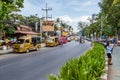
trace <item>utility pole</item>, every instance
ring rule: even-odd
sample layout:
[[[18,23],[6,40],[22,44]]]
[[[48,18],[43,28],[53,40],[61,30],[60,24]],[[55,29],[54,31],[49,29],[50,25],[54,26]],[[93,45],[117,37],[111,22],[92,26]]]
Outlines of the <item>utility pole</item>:
[[[41,40],[42,38],[42,18],[40,18],[40,30]]]
[[[52,17],[52,14],[51,17],[48,16],[48,11],[51,11],[52,9],[53,8],[48,8],[47,3],[46,4],[46,8],[45,9],[41,9],[46,12],[46,16],[45,17],[47,22],[48,18],[53,18]],[[44,18],[44,17],[43,16],[43,18]]]
[[[51,17],[48,16],[48,11],[51,11],[52,9],[53,8],[48,8],[47,3],[46,4],[46,8],[45,9],[41,8],[43,9],[41,10],[46,12],[46,16],[42,18],[45,18],[46,22],[48,19],[49,18],[52,18],[52,14]],[[48,30],[46,33],[47,37],[48,35]]]
[[[103,26],[103,21],[102,23],[103,19],[101,14],[101,19],[100,28],[101,26],[100,33],[100,40],[102,38],[102,34]]]

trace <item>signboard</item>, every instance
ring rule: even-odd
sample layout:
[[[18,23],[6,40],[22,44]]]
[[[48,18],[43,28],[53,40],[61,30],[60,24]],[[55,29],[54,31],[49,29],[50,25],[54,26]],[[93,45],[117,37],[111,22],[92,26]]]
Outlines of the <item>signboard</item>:
[[[54,21],[42,21],[42,31],[54,31]]]

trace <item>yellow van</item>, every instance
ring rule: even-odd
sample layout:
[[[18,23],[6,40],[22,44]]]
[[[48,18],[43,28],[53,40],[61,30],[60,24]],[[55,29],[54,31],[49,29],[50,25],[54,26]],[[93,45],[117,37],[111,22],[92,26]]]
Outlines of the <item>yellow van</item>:
[[[50,37],[46,39],[46,47],[51,46],[57,46],[58,44],[58,37]]]
[[[40,37],[27,37],[25,36],[23,37],[18,38],[17,42],[13,45],[13,51],[16,52],[26,52],[27,53],[32,50],[37,50],[41,47],[40,40],[41,42]]]

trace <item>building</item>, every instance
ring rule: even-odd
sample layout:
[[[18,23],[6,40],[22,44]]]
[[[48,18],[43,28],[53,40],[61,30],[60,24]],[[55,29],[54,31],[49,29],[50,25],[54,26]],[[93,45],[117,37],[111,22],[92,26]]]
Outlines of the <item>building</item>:
[[[40,33],[34,32],[33,33],[32,28],[24,25],[19,25],[21,26],[15,26],[15,31],[16,29],[15,34],[15,36],[19,37],[22,36],[36,36],[40,35]]]

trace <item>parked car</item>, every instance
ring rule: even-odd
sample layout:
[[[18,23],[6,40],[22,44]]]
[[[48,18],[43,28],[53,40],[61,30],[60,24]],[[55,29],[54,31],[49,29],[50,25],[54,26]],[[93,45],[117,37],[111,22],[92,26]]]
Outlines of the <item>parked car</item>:
[[[93,40],[91,38],[87,38],[87,41],[91,42]]]
[[[46,47],[52,46],[53,47],[58,45],[58,37],[53,37],[55,36],[47,38],[46,43],[45,41]]]
[[[79,35],[78,37],[77,35],[75,38],[75,41],[79,41],[80,39]]]
[[[63,43],[67,43],[68,42],[66,37],[63,37],[59,36],[58,39],[58,44],[60,45],[62,41],[60,40],[63,40]]]
[[[71,38],[69,37],[67,37],[67,41],[70,42],[71,40]]]

